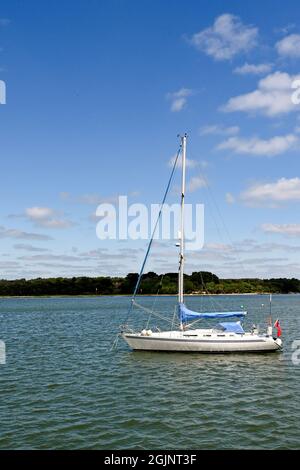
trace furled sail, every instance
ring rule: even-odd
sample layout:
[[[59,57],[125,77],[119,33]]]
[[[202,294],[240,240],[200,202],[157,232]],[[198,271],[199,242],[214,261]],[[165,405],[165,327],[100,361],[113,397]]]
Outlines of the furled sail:
[[[203,318],[210,319],[214,319],[236,317],[240,318],[245,316],[248,313],[245,311],[238,311],[216,312],[205,312],[199,313],[188,309],[183,303],[178,303],[178,314],[180,322],[184,323],[195,320]]]

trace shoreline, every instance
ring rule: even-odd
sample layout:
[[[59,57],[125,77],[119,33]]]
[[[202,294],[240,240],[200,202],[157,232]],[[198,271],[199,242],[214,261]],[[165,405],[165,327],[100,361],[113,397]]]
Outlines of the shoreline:
[[[90,297],[94,298],[113,297],[126,297],[130,298],[133,296],[130,294],[105,294],[101,295],[97,294],[92,294],[68,295],[69,294],[62,295],[49,295],[44,295],[8,295],[4,296],[0,295],[0,299],[5,299],[14,298],[18,299],[35,298],[43,299],[41,298],[83,298]],[[270,295],[270,292],[260,292],[256,293],[222,293],[200,294],[185,294],[185,297],[191,297],[226,296],[263,296]],[[149,297],[177,297],[179,294],[146,294],[144,295],[138,295],[136,296],[142,298]],[[277,292],[279,293],[272,293],[272,295],[300,295],[300,294],[296,292],[283,293]]]

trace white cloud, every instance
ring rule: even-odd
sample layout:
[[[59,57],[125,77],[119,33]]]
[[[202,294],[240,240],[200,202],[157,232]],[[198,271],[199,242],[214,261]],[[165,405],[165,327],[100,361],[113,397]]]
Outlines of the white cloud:
[[[300,201],[300,178],[296,177],[291,179],[281,178],[277,181],[272,183],[256,183],[251,185],[248,189],[241,193],[240,198],[243,202],[249,205],[255,206],[268,205],[266,206],[276,207],[276,205],[289,201]]]
[[[52,237],[46,235],[35,233],[25,232],[18,229],[6,228],[2,226],[0,226],[0,238],[14,238],[18,239],[39,240],[52,240]]]
[[[276,224],[266,223],[261,226],[262,230],[266,233],[274,233],[283,235],[294,236],[300,236],[300,224]]]
[[[257,28],[250,25],[244,25],[241,21],[239,17],[231,14],[223,14],[216,18],[213,25],[193,35],[189,42],[196,47],[196,48],[217,60],[227,60],[231,59],[236,55],[242,52],[246,52],[253,48],[257,44],[258,30]]]
[[[35,220],[39,220],[46,219],[54,215],[55,213],[53,209],[45,207],[33,207],[25,209],[25,214],[30,218]]]
[[[102,197],[97,194],[86,194],[84,195],[83,195],[78,198],[78,202],[85,204],[92,205],[97,205],[103,202],[103,197]]]
[[[118,203],[119,197],[118,195],[108,196],[106,197],[96,193],[88,193],[77,196],[74,196],[68,192],[62,192],[61,191],[60,196],[62,200],[67,201],[74,203],[92,205],[98,205],[104,203],[109,203],[114,204]],[[133,192],[128,195],[134,197],[138,196],[138,191],[133,191]]]
[[[280,56],[299,58],[300,56],[300,35],[298,34],[291,34],[276,43],[275,46],[277,51]]]
[[[83,275],[81,274],[89,275],[93,277],[98,274],[96,274],[98,269],[93,266],[86,265],[62,264],[55,261],[54,263],[41,261],[41,262],[36,261],[34,265],[49,268],[54,268],[54,275],[46,277],[57,277],[58,269],[63,269],[66,271],[60,271],[60,275],[64,277],[74,276]],[[86,271],[89,270],[89,272]],[[29,261],[31,260],[26,260]],[[43,277],[45,276],[40,276]]]
[[[65,191],[61,192],[60,191],[59,195],[62,200],[69,200],[71,198],[71,194],[69,192]]]
[[[18,257],[19,260],[34,261],[49,261],[47,260],[59,261],[64,262],[62,261],[74,262],[72,261],[78,262],[79,258],[75,256],[65,255],[60,254],[58,255],[50,254],[47,254],[43,255],[30,255],[22,256]]]
[[[200,135],[234,135],[238,134],[240,130],[238,126],[233,126],[227,127],[220,125],[208,125],[200,128]]]
[[[8,26],[6,25],[10,24],[10,20],[7,18],[0,18],[0,26]]]
[[[83,252],[79,254],[80,259],[87,260],[92,260],[101,261],[101,263],[108,261],[109,263],[113,260],[127,259],[132,259],[137,260],[140,254],[144,254],[144,249],[138,248],[132,248],[126,247],[128,248],[120,248],[113,252],[109,251],[106,249],[97,248],[99,249],[93,249],[87,252]]]
[[[34,206],[36,207],[26,208],[25,211],[25,216],[37,226],[49,228],[60,229],[68,228],[74,225],[74,223],[62,217],[59,212],[47,207],[40,207]]]
[[[64,219],[49,219],[51,220],[46,220],[40,221],[35,225],[37,225],[48,228],[58,229],[62,229],[69,228],[75,225],[74,222]]]
[[[272,68],[272,64],[268,63],[256,64],[248,64],[247,62],[242,66],[237,67],[234,69],[234,73],[242,75],[250,75],[248,74],[257,75],[264,74],[270,72]]]
[[[205,243],[204,246],[203,250],[208,251],[213,251],[211,252],[219,251],[223,253],[226,252],[231,252],[233,251],[233,247],[230,245],[222,243]]]
[[[191,168],[195,168],[201,164],[202,163],[195,160],[189,159],[187,157],[186,162],[186,167]],[[171,167],[173,167],[176,159],[176,155],[175,155],[169,160],[168,165]],[[182,160],[180,157],[177,163],[178,167],[182,167]]]
[[[249,139],[236,137],[231,137],[217,146],[217,150],[222,150],[227,149],[232,150],[236,153],[253,155],[260,156],[267,156],[271,157],[285,152],[294,148],[298,142],[298,137],[292,134],[289,134],[284,136],[275,136],[270,139],[266,140],[255,137]]]
[[[140,196],[141,192],[138,190],[133,190],[135,191],[131,191],[129,194],[129,197],[131,197],[135,198],[139,196]]]
[[[207,183],[205,178],[200,175],[201,176],[196,176],[191,178],[188,182],[186,188],[187,192],[193,192],[199,189],[207,186]]]
[[[50,250],[46,248],[44,248],[36,247],[29,244],[25,244],[18,243],[20,244],[15,244],[14,247],[15,249],[20,250],[28,251],[33,252],[46,252]]]
[[[257,254],[261,253],[278,252],[276,251],[283,252],[287,252],[291,253],[300,252],[300,246],[291,245],[284,243],[260,243],[255,240],[251,239],[245,239],[240,241],[236,241],[234,245],[239,253],[251,254],[255,253]]]
[[[275,32],[281,34],[285,34],[289,33],[292,29],[294,29],[296,25],[294,23],[290,23],[282,27],[276,28],[275,27]]]
[[[10,270],[11,268],[15,268],[19,266],[19,263],[15,261],[9,261],[1,262],[0,260],[0,269],[2,270],[6,269],[4,270]]]
[[[234,197],[231,193],[227,192],[225,196],[225,199],[228,204],[233,204],[235,202],[235,198]]]
[[[193,94],[193,90],[186,88],[181,88],[181,89],[175,92],[167,94],[167,99],[171,101],[171,111],[174,112],[178,112],[182,110],[186,105],[187,101],[187,98]]]
[[[300,109],[292,102],[292,85],[293,81],[299,79],[300,76],[292,76],[287,73],[278,71],[268,75],[258,82],[258,88],[252,92],[237,96],[229,99],[227,103],[221,108],[222,111],[227,112],[242,112],[255,113],[257,112],[267,116],[272,117],[298,110]]]

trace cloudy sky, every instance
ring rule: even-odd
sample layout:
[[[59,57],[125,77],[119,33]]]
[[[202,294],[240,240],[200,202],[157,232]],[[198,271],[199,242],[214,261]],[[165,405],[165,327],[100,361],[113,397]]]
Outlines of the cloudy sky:
[[[146,241],[105,241],[97,239],[95,210],[100,203],[116,204],[119,195],[127,195],[130,203],[159,204],[170,173],[170,164],[178,147],[177,133],[188,132],[188,165],[187,202],[205,204],[205,245],[203,250],[187,253],[187,271],[210,270],[221,276],[234,277],[300,277],[300,225],[299,216],[300,194],[299,156],[300,148],[300,106],[292,102],[292,83],[300,77],[300,9],[297,1],[266,0],[253,2],[193,0],[166,2],[162,0],[100,1],[30,1],[3,0],[0,7],[0,79],[6,83],[6,104],[0,104],[1,203],[0,208],[0,278],[49,276],[98,275],[120,275],[139,270]],[[155,243],[148,267],[158,272],[177,271],[177,252],[173,242]],[[178,174],[170,195],[170,202],[177,201]]]

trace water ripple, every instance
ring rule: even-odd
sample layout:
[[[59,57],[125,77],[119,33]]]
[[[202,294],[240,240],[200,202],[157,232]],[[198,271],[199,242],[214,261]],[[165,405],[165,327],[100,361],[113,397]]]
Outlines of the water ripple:
[[[110,352],[109,347],[128,305],[128,298],[0,299],[0,335],[7,347],[7,365],[0,367],[0,418],[1,424],[0,449],[155,449],[208,449],[253,448],[268,449],[299,448],[300,424],[299,397],[300,369],[291,362],[291,341],[300,337],[300,296],[274,296],[274,302],[283,327],[285,346],[283,354],[205,356],[190,354],[131,353],[120,340],[118,351]],[[251,322],[262,323],[267,312],[261,312],[261,297],[250,296],[241,298],[221,297],[217,299],[228,309],[242,303],[251,313]],[[164,297],[158,301],[160,310],[173,311],[174,298]],[[200,299],[192,298],[189,303],[197,309]],[[144,303],[151,305],[153,300],[145,298]],[[202,308],[208,300],[201,299]]]

